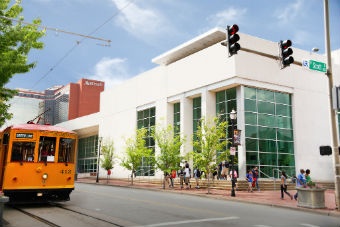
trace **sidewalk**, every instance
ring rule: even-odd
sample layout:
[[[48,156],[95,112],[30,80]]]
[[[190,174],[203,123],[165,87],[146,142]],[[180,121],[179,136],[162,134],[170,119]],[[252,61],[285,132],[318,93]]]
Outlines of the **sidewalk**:
[[[281,194],[280,190],[274,191],[254,191],[253,193],[249,193],[245,191],[236,191],[236,197],[231,197],[230,194],[231,194],[230,190],[224,190],[212,189],[210,190],[211,194],[207,194],[207,189],[195,189],[195,185],[193,184],[191,189],[181,189],[178,186],[173,189],[168,187],[164,190],[161,185],[157,184],[145,183],[139,183],[138,180],[134,181],[133,187],[129,182],[123,180],[115,179],[110,179],[107,184],[107,179],[100,179],[99,184],[104,185],[108,185],[124,187],[128,187],[152,190],[162,191],[185,194],[220,199],[250,203],[266,205],[299,210],[303,211],[319,213],[319,214],[335,216],[340,216],[340,212],[336,210],[335,195],[333,190],[327,190],[325,193],[325,201],[326,209],[313,209],[298,207],[297,205],[297,201],[290,199],[286,194],[284,200],[281,200]],[[82,178],[77,180],[77,183],[87,183],[96,184],[96,178]],[[293,195],[297,192],[295,190],[288,191]]]

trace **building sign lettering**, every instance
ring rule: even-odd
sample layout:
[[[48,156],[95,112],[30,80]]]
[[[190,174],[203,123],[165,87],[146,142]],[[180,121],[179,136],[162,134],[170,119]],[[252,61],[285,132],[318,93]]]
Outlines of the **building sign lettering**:
[[[100,82],[85,81],[85,85],[94,86],[102,86],[104,85]]]

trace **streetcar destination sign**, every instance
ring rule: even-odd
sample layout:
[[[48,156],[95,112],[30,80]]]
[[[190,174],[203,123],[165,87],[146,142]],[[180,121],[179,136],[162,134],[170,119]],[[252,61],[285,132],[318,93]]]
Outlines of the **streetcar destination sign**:
[[[16,133],[16,138],[25,138],[32,139],[33,138],[33,134],[31,133]]]
[[[327,70],[326,64],[321,62],[319,62],[312,60],[303,60],[302,62],[302,66],[305,68],[312,70],[323,72],[326,72]]]

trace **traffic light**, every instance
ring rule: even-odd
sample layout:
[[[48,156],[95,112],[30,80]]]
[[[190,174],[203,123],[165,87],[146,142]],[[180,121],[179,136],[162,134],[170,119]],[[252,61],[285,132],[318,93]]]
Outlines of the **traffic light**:
[[[227,35],[227,39],[226,41],[221,43],[222,45],[227,46],[228,46],[229,56],[230,57],[235,54],[237,54],[237,51],[241,50],[239,49],[241,48],[239,43],[237,43],[240,39],[239,35],[237,34],[236,34],[239,30],[239,29],[238,25],[234,24],[233,26],[227,26],[227,30],[226,35]]]
[[[280,55],[281,59],[282,68],[288,66],[294,62],[294,58],[291,55],[293,54],[293,50],[290,47],[292,44],[291,40],[287,40],[283,41],[281,39],[280,43],[281,57]]]

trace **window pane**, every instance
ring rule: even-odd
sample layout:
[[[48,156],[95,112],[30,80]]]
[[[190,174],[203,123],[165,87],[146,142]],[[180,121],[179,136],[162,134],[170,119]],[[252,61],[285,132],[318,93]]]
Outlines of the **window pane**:
[[[258,140],[256,139],[252,139],[246,138],[246,151],[258,151]]]
[[[257,114],[255,113],[245,112],[245,123],[248,124],[257,125]]]
[[[295,169],[295,167],[280,167],[281,172],[282,171],[285,171],[287,176],[289,177],[287,178],[292,178],[292,176],[294,176],[296,174]]]
[[[236,99],[236,88],[237,87],[226,90],[226,96],[227,100]]]
[[[151,117],[155,116],[155,108],[154,107],[150,109],[150,117]]]
[[[278,140],[293,141],[293,131],[291,130],[280,129],[276,130],[278,131]]]
[[[49,137],[41,136],[39,142],[39,152],[38,161],[41,161],[54,162],[55,158],[56,139],[55,137]]]
[[[226,113],[225,102],[224,102],[217,104],[217,114],[225,114]]]
[[[180,103],[175,103],[174,106],[174,113],[176,113],[180,112]]]
[[[246,152],[246,161],[247,165],[251,164],[258,165],[259,161],[258,163],[258,153],[256,152]]]
[[[245,111],[249,111],[254,112],[258,111],[256,109],[256,101],[247,99],[243,100],[245,101]]]
[[[283,117],[277,116],[277,127],[280,128],[287,128],[291,129],[292,127],[292,119],[287,117]]]
[[[291,105],[290,95],[289,94],[276,92],[275,94],[276,102],[276,103],[280,103],[287,104]]]
[[[274,92],[266,90],[257,89],[257,100],[261,100],[266,101],[274,102]]]
[[[276,115],[279,115],[291,117],[292,116],[291,113],[291,107],[286,105],[276,104]]]
[[[217,92],[216,95],[216,103],[224,102],[225,100],[225,91],[219,91],[221,92]]]
[[[141,119],[143,119],[143,111],[138,111],[138,120]]]
[[[244,92],[245,98],[252,99],[256,99],[256,90],[255,88],[245,87],[244,88]]]
[[[294,143],[292,142],[288,142],[278,141],[278,148],[279,148],[278,152],[281,153],[287,153],[294,154]]]
[[[144,110],[143,116],[144,118],[148,118],[150,116],[149,112],[150,114],[150,110],[149,109],[145,109],[147,110]]]
[[[200,119],[201,117],[201,110],[199,107],[198,109],[194,109],[193,112],[193,119]]]
[[[260,177],[263,178],[267,178],[269,175],[269,177],[273,177],[273,167],[271,166],[260,166],[260,169],[262,172],[260,172]],[[264,174],[262,174],[263,171]]]
[[[258,124],[260,125],[272,127],[276,127],[275,118],[275,116],[271,115],[262,114],[258,114]]]
[[[246,132],[245,133],[246,137],[248,137],[257,138],[258,136],[257,130],[257,126],[252,126],[246,125],[245,128]]]
[[[293,155],[285,154],[279,154],[278,165],[281,166],[294,166],[294,157]]]
[[[275,153],[277,152],[276,141],[268,140],[259,140],[259,151],[264,152],[270,152]]]
[[[33,162],[34,160],[34,154],[35,146],[35,142],[13,142],[12,147],[11,161],[16,161]]]
[[[70,138],[60,138],[59,145],[58,162],[68,162],[73,163],[74,161],[75,144],[75,140]]]
[[[194,98],[193,100],[193,104],[194,108],[200,107],[201,105],[201,97],[197,97],[199,98]]]
[[[276,129],[274,128],[258,127],[259,131],[259,138],[264,139],[276,139]]]
[[[227,108],[228,106],[227,111],[229,113],[234,109],[236,112],[237,110],[236,100],[231,100],[233,101],[228,101],[227,104]]]
[[[271,165],[276,166],[277,164],[277,154],[275,153],[260,153],[260,164],[263,165]]]
[[[259,113],[263,113],[274,114],[275,112],[275,107],[274,103],[271,103],[258,101],[258,111]]]

